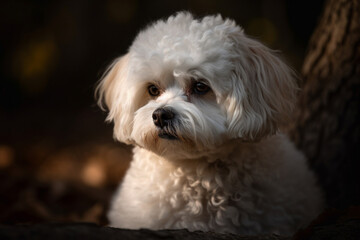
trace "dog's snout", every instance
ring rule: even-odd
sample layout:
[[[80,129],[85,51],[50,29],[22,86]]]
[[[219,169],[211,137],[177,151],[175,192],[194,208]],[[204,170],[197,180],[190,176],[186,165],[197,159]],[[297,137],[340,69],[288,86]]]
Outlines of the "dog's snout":
[[[156,126],[162,128],[171,124],[171,122],[173,119],[175,115],[173,111],[169,109],[163,108],[159,108],[155,110],[152,115],[153,121]]]

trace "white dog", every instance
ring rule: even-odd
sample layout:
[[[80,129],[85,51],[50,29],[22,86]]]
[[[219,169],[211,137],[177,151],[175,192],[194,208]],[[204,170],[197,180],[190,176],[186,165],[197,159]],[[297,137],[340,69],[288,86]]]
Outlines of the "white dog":
[[[245,35],[243,31],[234,21],[217,16],[210,16],[197,20],[189,13],[181,12],[165,20],[158,21],[139,33],[126,55],[115,60],[98,86],[99,103],[105,102],[109,110],[108,120],[114,122],[114,136],[118,141],[135,145],[133,161],[113,199],[109,215],[111,226],[124,228],[183,229],[250,234],[267,233],[290,234],[311,221],[321,210],[322,198],[314,176],[308,168],[304,157],[284,135],[277,133],[279,124],[291,113],[297,89],[293,71],[275,55],[273,51]]]

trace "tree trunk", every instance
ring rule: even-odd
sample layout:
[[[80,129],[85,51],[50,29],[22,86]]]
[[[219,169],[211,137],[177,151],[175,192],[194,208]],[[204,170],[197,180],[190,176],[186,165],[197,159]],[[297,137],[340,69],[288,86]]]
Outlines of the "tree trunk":
[[[360,135],[359,118],[360,103],[359,98],[360,90],[360,5],[359,0],[327,0],[323,15],[310,41],[307,54],[302,69],[303,81],[303,89],[299,97],[298,108],[295,114],[295,124],[290,127],[290,134],[297,145],[307,156],[312,167],[318,175],[319,181],[325,191],[328,207],[343,207],[360,204],[360,158],[359,151],[360,147],[359,140]]]

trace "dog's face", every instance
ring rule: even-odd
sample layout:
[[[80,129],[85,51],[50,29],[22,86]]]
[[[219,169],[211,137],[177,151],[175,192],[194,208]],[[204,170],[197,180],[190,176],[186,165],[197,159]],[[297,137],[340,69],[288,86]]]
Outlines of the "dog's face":
[[[100,100],[105,102],[109,110],[108,120],[114,121],[114,135],[119,141],[135,144],[168,158],[193,158],[209,154],[234,139],[254,140],[276,132],[278,125],[287,113],[291,112],[295,96],[296,88],[293,72],[269,49],[260,43],[247,37],[233,21],[216,16],[207,17],[196,21],[189,13],[179,13],[165,21],[159,21],[141,32],[137,37],[126,55],[114,61],[102,80],[98,88]]]

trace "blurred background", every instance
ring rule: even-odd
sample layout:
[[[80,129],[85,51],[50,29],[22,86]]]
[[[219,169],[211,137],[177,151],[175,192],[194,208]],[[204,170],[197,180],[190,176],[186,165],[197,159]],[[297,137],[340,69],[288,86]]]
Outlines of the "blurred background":
[[[253,0],[249,1],[229,0],[194,0],[172,1],[160,0],[146,1],[142,0],[66,1],[14,1],[0,2],[0,223],[29,223],[49,221],[84,221],[107,224],[105,215],[111,195],[127,169],[131,156],[131,147],[112,141],[112,125],[104,122],[106,115],[96,105],[94,94],[95,85],[110,62],[115,58],[125,53],[137,33],[149,23],[160,18],[165,18],[179,10],[188,10],[199,17],[209,14],[221,13],[225,17],[233,18],[248,33],[272,48],[280,50],[285,58],[296,70],[300,71],[307,44],[322,11],[323,1],[296,0],[290,1]]]

